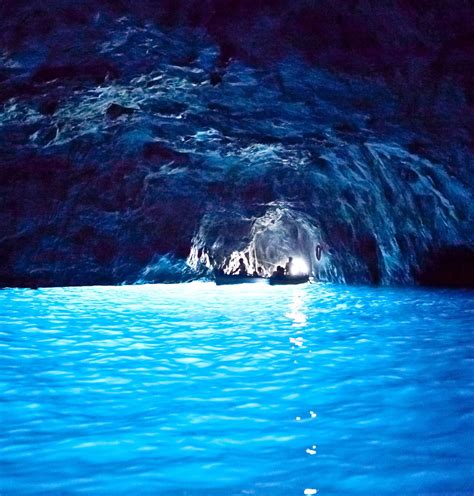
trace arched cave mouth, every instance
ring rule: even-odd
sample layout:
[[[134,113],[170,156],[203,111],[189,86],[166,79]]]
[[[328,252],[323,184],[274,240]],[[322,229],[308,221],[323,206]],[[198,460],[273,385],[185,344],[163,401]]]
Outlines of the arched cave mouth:
[[[256,218],[235,217],[226,219],[227,215],[232,215],[227,212],[219,214],[218,218],[212,217],[204,218],[198,233],[195,237],[187,263],[194,269],[200,269],[204,266],[210,269],[218,268],[227,273],[235,271],[239,264],[239,259],[243,258],[251,273],[259,267],[263,268],[265,274],[269,275],[274,271],[277,265],[284,265],[291,255],[300,267],[305,267],[307,272],[313,275],[320,270],[321,265],[327,265],[329,261],[324,251],[320,232],[313,219],[303,213],[285,206],[276,206],[267,210],[263,216]],[[234,231],[239,231],[241,235],[237,240]]]

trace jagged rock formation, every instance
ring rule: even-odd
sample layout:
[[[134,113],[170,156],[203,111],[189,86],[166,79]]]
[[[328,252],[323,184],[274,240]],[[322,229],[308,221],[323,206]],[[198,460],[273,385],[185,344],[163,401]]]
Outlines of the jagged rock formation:
[[[47,4],[5,1],[0,8],[2,55],[0,59],[0,285],[29,286],[187,280],[204,274],[211,263],[233,265],[241,255],[268,268],[291,253],[303,257],[322,280],[392,284],[472,284],[474,237],[471,73],[463,64],[468,52],[464,36],[469,30],[469,2],[461,2],[447,14],[439,2],[430,2],[423,17],[411,2],[389,2],[383,7],[367,0],[350,2],[300,2],[289,17],[290,2],[194,2],[164,2],[116,3],[84,1],[73,4],[57,0]],[[316,259],[315,246],[324,248],[321,260]]]

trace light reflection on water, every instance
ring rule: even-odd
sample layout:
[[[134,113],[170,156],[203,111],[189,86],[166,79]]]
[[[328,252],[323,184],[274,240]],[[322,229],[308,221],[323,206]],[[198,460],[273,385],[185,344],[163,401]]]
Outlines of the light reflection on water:
[[[216,494],[301,495],[317,489],[319,494],[473,494],[474,377],[474,296],[468,292],[411,290],[315,285],[276,287],[255,285],[219,287],[206,283],[179,285],[5,290],[0,292],[0,418],[0,494],[134,494]]]

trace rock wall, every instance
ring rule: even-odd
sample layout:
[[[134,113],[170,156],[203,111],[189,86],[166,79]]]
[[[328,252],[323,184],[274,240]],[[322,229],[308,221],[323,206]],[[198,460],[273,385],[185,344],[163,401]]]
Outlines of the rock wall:
[[[433,1],[423,17],[411,3],[389,2],[383,8],[374,2],[300,2],[288,18],[288,2],[226,2],[168,4],[87,2],[74,3],[57,1],[47,3],[3,2],[1,8],[0,106],[0,285],[22,286],[180,281],[203,276],[212,264],[233,266],[241,255],[267,269],[291,253],[303,257],[319,279],[352,283],[470,285],[465,269],[471,266],[474,246],[472,120],[469,72],[462,66],[468,2],[459,2],[459,10],[448,15]],[[317,245],[323,248],[321,261],[314,254]],[[448,23],[452,31],[437,40]]]

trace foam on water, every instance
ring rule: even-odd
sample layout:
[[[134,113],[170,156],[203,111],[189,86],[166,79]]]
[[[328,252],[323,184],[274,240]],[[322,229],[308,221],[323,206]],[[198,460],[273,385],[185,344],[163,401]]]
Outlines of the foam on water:
[[[472,494],[474,477],[472,443],[474,432],[473,368],[474,356],[474,293],[317,285],[287,288],[254,285],[217,287],[207,282],[182,285],[157,285],[0,291],[0,418],[0,494],[183,494],[192,495],[245,494],[269,495],[338,494]]]

